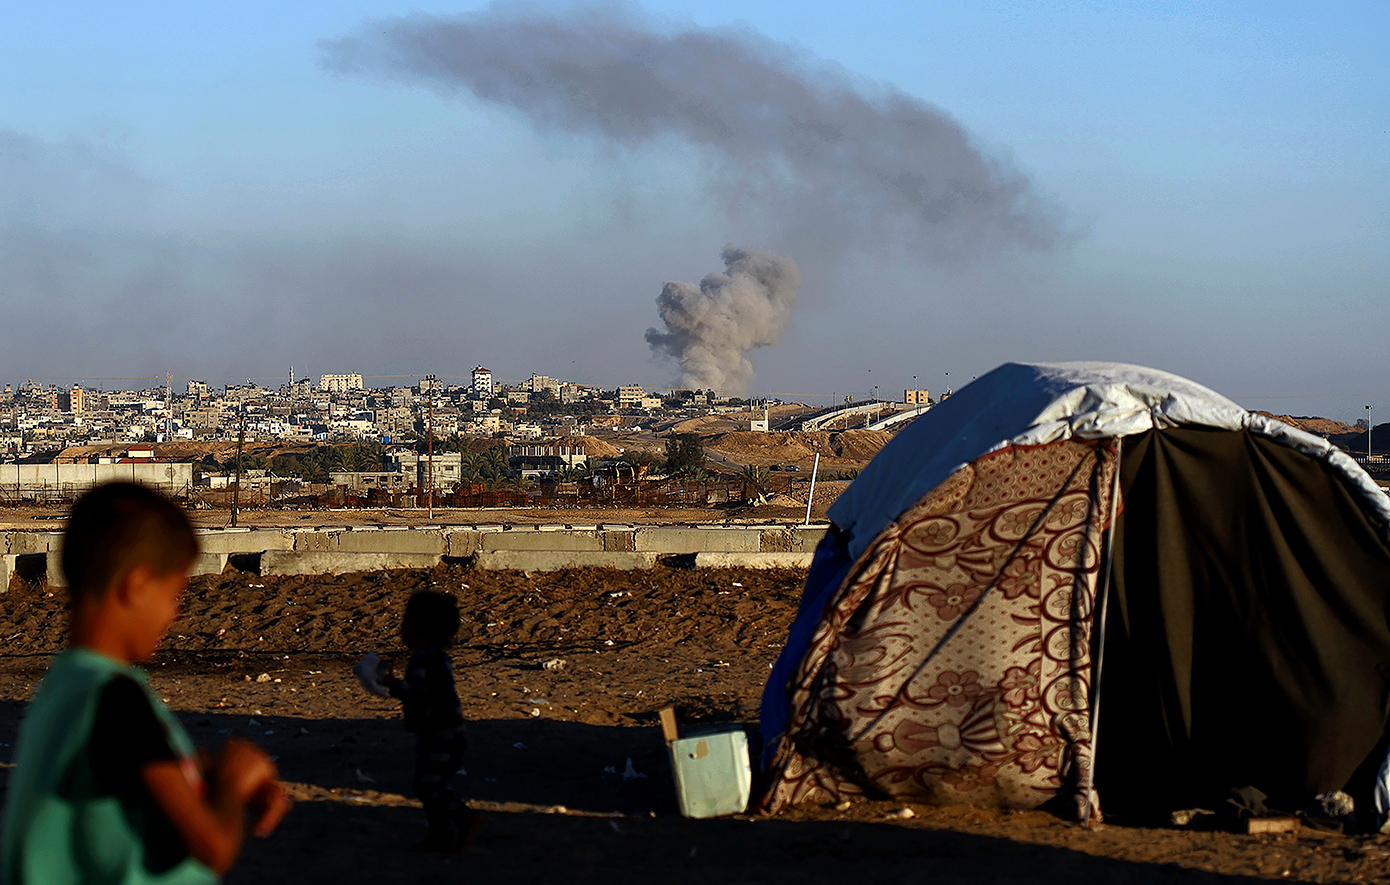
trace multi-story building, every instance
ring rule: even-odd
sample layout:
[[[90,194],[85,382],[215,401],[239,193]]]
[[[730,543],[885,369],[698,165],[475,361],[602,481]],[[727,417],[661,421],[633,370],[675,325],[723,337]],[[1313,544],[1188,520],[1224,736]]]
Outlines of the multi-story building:
[[[490,370],[479,365],[472,370],[472,389],[474,398],[491,399],[494,394],[493,377]]]
[[[558,401],[560,392],[560,383],[554,379],[548,376],[533,373],[530,379],[523,386],[533,394],[537,394],[543,391],[549,391]]]
[[[923,389],[921,390],[905,390],[905,396],[904,403],[908,405],[926,405],[930,403],[928,390]]]
[[[645,390],[639,385],[625,385],[618,387],[618,404],[620,409],[633,408],[641,408],[641,403],[645,396]]]
[[[364,390],[364,384],[363,377],[357,373],[349,374],[324,374],[319,377],[319,390],[331,393],[345,393],[351,390]]]
[[[75,386],[68,391],[53,391],[53,408],[63,412],[80,413],[84,411],[84,391],[79,387]]]
[[[397,450],[387,453],[387,466],[390,471],[403,474],[419,488],[424,489],[430,485],[431,464],[433,464],[433,487],[436,492],[452,490],[453,485],[461,479],[462,454],[458,452],[436,452],[432,457],[418,454],[411,450]]]

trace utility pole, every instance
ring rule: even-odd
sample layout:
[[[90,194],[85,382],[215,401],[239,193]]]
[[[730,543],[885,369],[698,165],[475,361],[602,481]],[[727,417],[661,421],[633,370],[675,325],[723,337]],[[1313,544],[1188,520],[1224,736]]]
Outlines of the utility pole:
[[[236,528],[238,519],[240,486],[242,475],[242,457],[244,445],[246,428],[246,415],[245,400],[241,405],[236,461],[236,472],[231,509],[231,526]]]
[[[427,455],[428,461],[427,484],[427,496],[428,518],[433,520],[433,476],[434,472],[433,453],[433,395],[435,375],[430,373],[426,379],[429,384],[429,394],[427,428]]]
[[[1365,407],[1368,416],[1367,421],[1367,458],[1368,470],[1372,452],[1372,431],[1373,427],[1372,412],[1372,406],[1368,404]]]

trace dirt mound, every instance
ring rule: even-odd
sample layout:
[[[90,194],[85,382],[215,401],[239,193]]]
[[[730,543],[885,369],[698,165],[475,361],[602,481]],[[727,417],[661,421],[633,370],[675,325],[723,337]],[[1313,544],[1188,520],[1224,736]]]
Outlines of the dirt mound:
[[[762,418],[763,410],[759,410],[719,414],[703,415],[678,422],[670,428],[674,433],[695,433],[705,435],[728,432],[746,428],[750,419],[755,417]],[[816,410],[811,407],[799,404],[784,404],[771,407],[766,411],[773,424],[791,417],[796,417]]]
[[[747,457],[751,456],[779,462],[799,460],[815,456],[813,434],[797,433],[767,433],[744,431],[731,431],[717,434],[706,441],[706,447],[728,455]]]
[[[836,432],[804,432],[798,431],[765,433],[738,431],[716,435],[705,442],[708,448],[736,458],[770,463],[809,462],[817,455],[868,463],[892,436],[886,432],[860,429]]]
[[[855,429],[831,434],[830,446],[837,456],[845,459],[869,461],[883,448],[892,437],[891,433],[874,430]]]
[[[1355,427],[1336,420],[1319,417],[1300,417],[1285,415],[1278,415],[1268,412],[1260,411],[1255,413],[1279,420],[1296,428],[1325,437],[1336,435],[1361,433],[1362,431]]]
[[[119,456],[134,448],[152,449],[157,461],[174,462],[198,461],[208,457],[220,463],[225,463],[235,458],[237,446],[235,440],[203,441],[176,440],[171,442],[152,444],[128,443],[109,443],[66,447],[53,460],[60,462],[84,462],[92,456]],[[243,450],[246,455],[268,458],[284,455],[302,455],[322,444],[284,441],[266,442],[247,441]]]

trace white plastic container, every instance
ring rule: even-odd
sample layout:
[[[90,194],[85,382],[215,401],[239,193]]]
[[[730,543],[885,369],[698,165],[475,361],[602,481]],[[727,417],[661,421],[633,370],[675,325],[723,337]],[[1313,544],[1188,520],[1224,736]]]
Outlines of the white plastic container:
[[[678,738],[668,744],[670,752],[680,810],[685,817],[701,819],[743,812],[747,808],[751,787],[751,767],[746,733],[738,726]]]

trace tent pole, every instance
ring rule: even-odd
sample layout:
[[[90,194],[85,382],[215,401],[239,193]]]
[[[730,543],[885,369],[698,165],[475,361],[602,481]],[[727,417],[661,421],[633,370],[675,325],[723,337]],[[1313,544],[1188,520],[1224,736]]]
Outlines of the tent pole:
[[[1082,826],[1091,827],[1091,814],[1094,801],[1094,774],[1097,755],[1101,675],[1104,656],[1109,585],[1113,555],[1114,532],[1118,509],[1121,458],[1123,438],[1116,440],[1115,463],[1110,495],[1108,521],[1103,542],[1099,579],[1098,602],[1093,629],[1098,630],[1096,658],[1092,667],[1092,685],[1090,709],[1091,760],[1083,779],[1084,808],[1082,815]]]
[[[816,452],[808,497],[807,509],[804,524],[809,526],[812,506],[813,501],[818,470],[819,458],[819,452]]]

